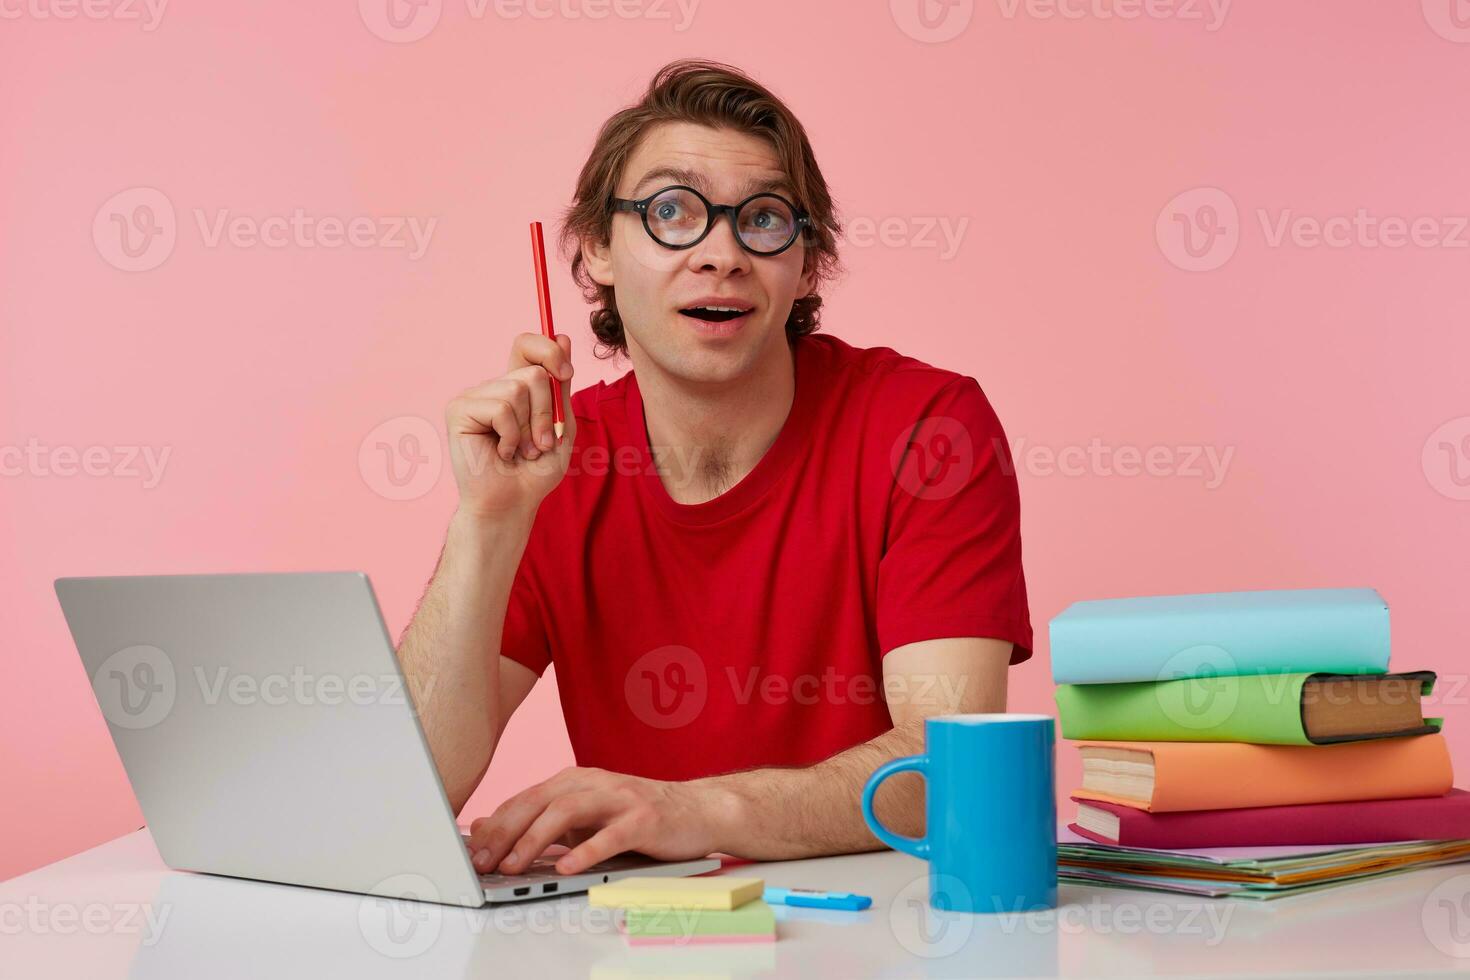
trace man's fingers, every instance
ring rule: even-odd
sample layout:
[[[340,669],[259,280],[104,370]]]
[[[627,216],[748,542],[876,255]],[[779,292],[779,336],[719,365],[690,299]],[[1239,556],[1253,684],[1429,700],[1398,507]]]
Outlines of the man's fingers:
[[[594,770],[569,768],[503,802],[490,817],[476,819],[471,826],[471,855],[477,870],[487,872],[495,869],[533,822],[555,798],[579,791]]]
[[[536,365],[563,381],[570,380],[574,373],[571,361],[570,339],[559,335],[555,341],[538,333],[523,333],[514,338],[509,361],[509,370],[514,371],[527,366]]]
[[[632,831],[627,821],[617,821],[608,825],[560,857],[555,866],[557,873],[566,875],[579,873],[594,865],[633,848]]]
[[[550,379],[541,367],[528,367],[515,372],[515,376],[523,379],[526,383],[529,395],[529,428],[530,444],[525,447],[530,458],[536,458],[528,453],[533,447],[538,452],[552,450],[555,446],[553,423],[552,394]]]
[[[530,399],[529,387],[522,379],[505,379],[467,393],[451,405],[451,425],[467,432],[477,432],[495,435],[497,452],[503,460],[510,462],[525,433],[529,433]]]
[[[514,874],[520,873],[545,851],[548,846],[558,841],[573,828],[584,828],[592,825],[610,810],[611,802],[606,795],[595,792],[581,792],[558,797],[552,800],[515,843],[499,866],[501,873]]]

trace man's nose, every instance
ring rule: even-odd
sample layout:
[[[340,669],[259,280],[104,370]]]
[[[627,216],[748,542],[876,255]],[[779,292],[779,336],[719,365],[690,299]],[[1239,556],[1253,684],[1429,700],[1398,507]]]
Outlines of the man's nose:
[[[696,246],[688,250],[688,266],[692,271],[709,272],[725,275],[749,271],[751,256],[740,246],[728,217],[722,214],[706,237]]]

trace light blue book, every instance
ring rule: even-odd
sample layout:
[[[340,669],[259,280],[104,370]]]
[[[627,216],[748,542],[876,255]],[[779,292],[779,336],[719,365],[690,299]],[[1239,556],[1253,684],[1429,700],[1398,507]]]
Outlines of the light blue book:
[[[1206,676],[1301,672],[1382,673],[1387,670],[1390,652],[1389,608],[1373,588],[1282,590],[1143,597],[1075,602],[1050,622],[1050,647],[1054,680],[1058,685],[1152,681]]]

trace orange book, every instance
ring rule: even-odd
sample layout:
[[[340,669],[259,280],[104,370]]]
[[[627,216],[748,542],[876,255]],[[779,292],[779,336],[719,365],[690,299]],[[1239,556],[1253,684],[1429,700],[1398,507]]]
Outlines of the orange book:
[[[1073,796],[1110,802],[1153,812],[1211,810],[1363,800],[1442,796],[1450,790],[1454,778],[1449,753],[1442,734],[1425,735],[1326,745],[1271,745],[1225,742],[1148,742],[1088,741],[1078,743],[1083,759],[1083,786]]]

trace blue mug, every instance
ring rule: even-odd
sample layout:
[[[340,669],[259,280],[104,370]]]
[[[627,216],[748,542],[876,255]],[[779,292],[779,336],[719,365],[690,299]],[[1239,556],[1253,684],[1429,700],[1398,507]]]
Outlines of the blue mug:
[[[890,847],[930,862],[930,906],[943,911],[998,913],[1055,908],[1057,899],[1056,805],[1054,783],[1054,722],[1050,716],[1022,714],[972,714],[934,717],[925,720],[925,754],[892,760],[877,769],[868,780],[862,796],[862,815],[875,836]],[[921,773],[926,783],[926,834],[921,839],[893,833],[876,820],[872,807],[875,791],[886,777],[906,770]]]

